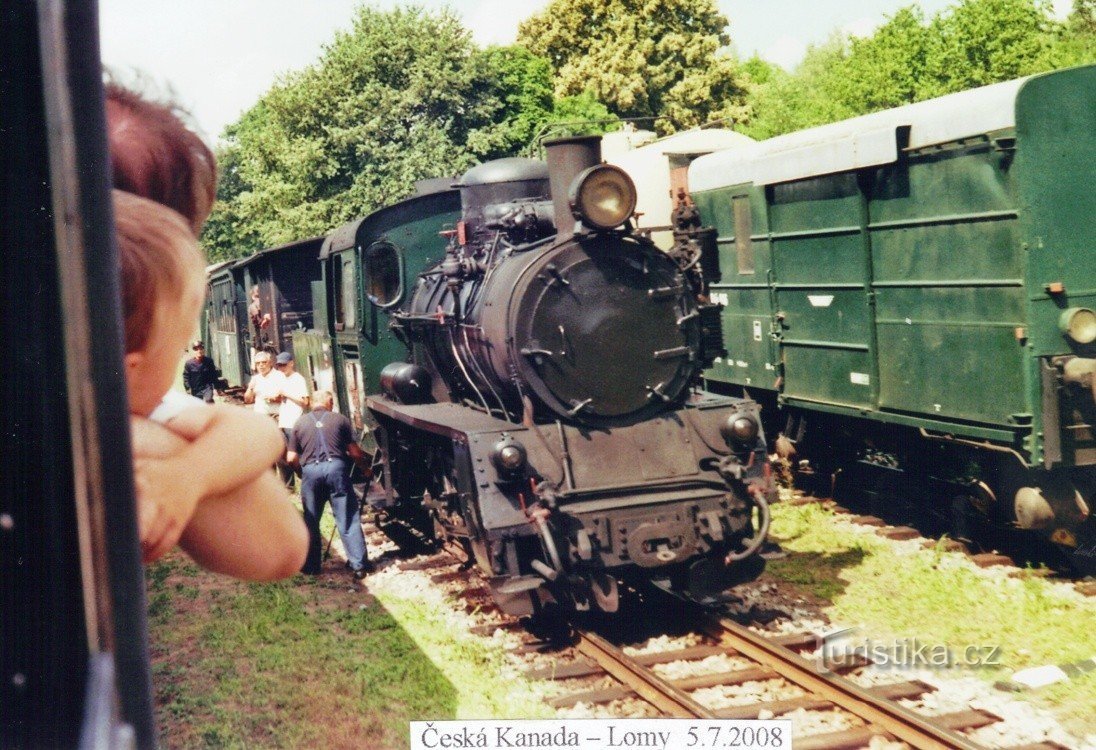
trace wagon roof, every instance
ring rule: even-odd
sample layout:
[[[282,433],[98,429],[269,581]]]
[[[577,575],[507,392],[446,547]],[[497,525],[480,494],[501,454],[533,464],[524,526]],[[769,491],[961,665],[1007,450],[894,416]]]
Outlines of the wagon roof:
[[[324,238],[323,236],[318,236],[291,242],[277,246],[260,250],[250,255],[236,261],[236,266],[243,266],[251,263],[261,257],[312,244],[316,245],[318,258],[319,248]]]
[[[691,190],[700,191],[751,182],[759,186],[893,162],[897,157],[896,128],[909,127],[909,148],[916,148],[949,142],[1015,126],[1015,98],[1027,77],[923,101],[789,134],[698,158],[688,171]]]
[[[237,258],[228,260],[221,261],[207,265],[205,269],[207,276],[217,272],[220,270],[237,262]]]
[[[399,201],[380,208],[365,216],[342,225],[331,232],[321,246],[319,256],[321,260],[328,258],[331,254],[352,247],[356,244],[359,230],[367,223],[376,221],[385,214],[399,212],[420,200],[449,193],[456,195],[457,191],[452,185],[456,178],[436,178],[417,182],[415,193]]]

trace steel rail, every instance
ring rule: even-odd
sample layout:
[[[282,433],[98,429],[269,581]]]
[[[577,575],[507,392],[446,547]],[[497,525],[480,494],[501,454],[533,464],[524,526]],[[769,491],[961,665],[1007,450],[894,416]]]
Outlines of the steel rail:
[[[730,620],[720,618],[710,634],[720,638],[721,642],[760,664],[771,668],[785,679],[853,714],[919,750],[985,750],[982,746],[951,730],[932,724],[931,720],[888,700],[881,699],[836,674],[822,674],[816,665],[794,652],[769,640]]]
[[[578,650],[591,659],[608,674],[631,689],[642,698],[667,715],[677,718],[717,718],[714,712],[697,702],[686,693],[659,676],[650,669],[639,664],[620,649],[595,634],[579,631]]]

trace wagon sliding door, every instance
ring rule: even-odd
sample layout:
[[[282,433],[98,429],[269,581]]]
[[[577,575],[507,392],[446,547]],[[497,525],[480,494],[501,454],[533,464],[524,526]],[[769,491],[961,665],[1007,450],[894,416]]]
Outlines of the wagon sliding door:
[[[870,269],[867,244],[863,232],[863,198],[856,172],[844,172],[770,186],[770,224],[780,342],[786,377],[784,388],[785,398],[841,404],[872,409],[875,401],[874,347],[869,288]]]
[[[1009,174],[1012,161],[1012,140],[980,137],[911,152],[906,160],[877,170],[872,181],[869,228],[873,251],[879,347],[889,355],[879,363],[881,409],[922,414],[938,413],[982,423],[1013,424],[1025,410],[1021,343],[1016,338],[1024,326],[1024,251],[1020,240],[1013,183]]]

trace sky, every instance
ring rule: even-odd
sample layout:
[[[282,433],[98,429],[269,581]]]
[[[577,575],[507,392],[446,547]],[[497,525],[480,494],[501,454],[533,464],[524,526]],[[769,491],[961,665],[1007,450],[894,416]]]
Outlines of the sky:
[[[350,28],[353,12],[364,0],[186,0],[100,0],[100,33],[103,62],[124,81],[138,78],[154,90],[169,94],[192,114],[203,135],[212,142],[284,73],[304,67],[317,60],[324,46],[337,30]],[[790,69],[801,59],[808,45],[823,42],[835,29],[865,36],[901,7],[911,4],[912,0],[717,0],[721,10],[729,19],[731,40],[741,58],[757,55]],[[547,5],[547,0],[415,0],[427,8],[451,7],[463,20],[479,44],[509,44],[515,40],[518,22]],[[956,0],[919,0],[927,16],[953,4]],[[1054,0],[1055,10],[1063,16],[1069,9],[1071,0]],[[373,0],[372,5],[384,8],[400,4],[395,0]]]

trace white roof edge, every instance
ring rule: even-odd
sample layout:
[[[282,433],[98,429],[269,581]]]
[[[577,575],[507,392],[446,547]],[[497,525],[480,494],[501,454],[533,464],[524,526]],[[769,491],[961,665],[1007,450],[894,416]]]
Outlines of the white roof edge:
[[[749,146],[718,152],[698,158],[689,169],[689,188],[696,192],[745,183],[771,184],[889,163],[897,159],[896,130],[909,125],[909,147],[916,149],[1015,126],[1015,98],[1027,77],[949,95],[780,136]]]

